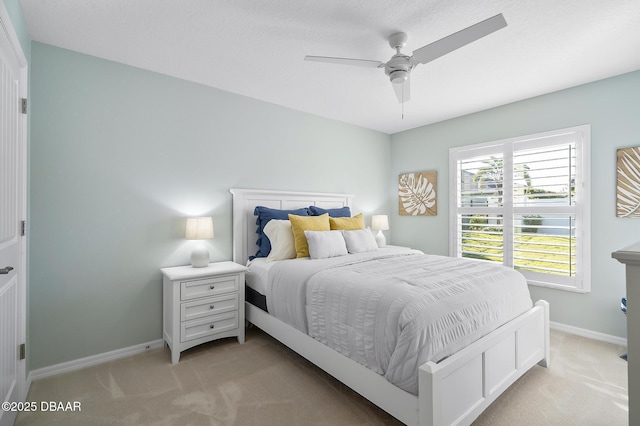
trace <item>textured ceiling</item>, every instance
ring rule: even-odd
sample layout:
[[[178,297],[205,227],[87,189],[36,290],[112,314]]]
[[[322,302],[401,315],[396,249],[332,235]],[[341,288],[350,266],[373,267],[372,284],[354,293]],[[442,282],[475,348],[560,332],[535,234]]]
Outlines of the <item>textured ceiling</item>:
[[[388,133],[393,133],[612,76],[640,69],[640,1],[636,0],[293,0],[256,1],[252,0],[20,0],[31,36],[33,40],[173,76],[298,110]],[[397,101],[390,83],[383,70],[303,61],[305,55],[335,56],[387,61],[394,52],[386,41],[391,32],[405,31],[409,36],[405,54],[498,13],[502,13],[508,23],[507,27],[432,62],[414,69],[411,78],[411,100],[402,107]]]

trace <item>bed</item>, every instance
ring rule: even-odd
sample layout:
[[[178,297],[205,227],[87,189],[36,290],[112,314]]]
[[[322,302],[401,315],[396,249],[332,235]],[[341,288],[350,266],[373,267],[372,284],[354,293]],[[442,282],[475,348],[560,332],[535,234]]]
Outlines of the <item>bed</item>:
[[[469,424],[505,390],[534,365],[548,366],[549,359],[549,322],[548,303],[541,301],[502,325],[452,353],[418,365],[415,386],[393,383],[372,368],[346,356],[307,334],[309,330],[291,321],[282,320],[267,312],[257,299],[245,304],[247,320],[295,351],[404,423],[410,425],[436,425]],[[256,217],[253,212],[257,206],[286,210],[315,206],[322,209],[334,209],[351,206],[352,195],[261,190],[232,189],[233,199],[233,260],[244,265],[256,249]],[[411,253],[394,253],[392,247],[383,257],[413,258]]]

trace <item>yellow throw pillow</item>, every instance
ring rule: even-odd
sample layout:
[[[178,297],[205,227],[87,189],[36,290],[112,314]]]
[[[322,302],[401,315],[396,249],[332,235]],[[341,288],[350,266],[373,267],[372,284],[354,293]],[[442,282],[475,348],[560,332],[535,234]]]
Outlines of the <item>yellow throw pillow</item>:
[[[364,229],[365,227],[364,217],[362,213],[360,213],[352,217],[339,217],[335,218],[331,217],[329,218],[331,230],[355,230]]]
[[[316,231],[330,231],[329,215],[326,213],[319,216],[299,216],[290,214],[288,215],[293,233],[295,249],[296,249],[296,258],[308,257],[310,256],[308,247],[308,243],[304,232],[305,230]]]

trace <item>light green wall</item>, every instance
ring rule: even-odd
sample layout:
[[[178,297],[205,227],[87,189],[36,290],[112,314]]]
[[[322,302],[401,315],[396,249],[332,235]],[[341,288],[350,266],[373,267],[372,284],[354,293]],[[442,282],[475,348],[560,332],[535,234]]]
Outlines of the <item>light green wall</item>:
[[[214,216],[215,239],[208,241],[212,260],[232,259],[230,187],[355,193],[354,209],[368,213],[388,211],[386,188],[389,173],[390,136],[143,70],[34,42],[32,48],[31,173],[31,276],[31,368],[36,369],[161,338],[161,267],[189,264],[190,242],[183,239],[185,216],[198,214]]]
[[[585,124],[591,124],[591,142],[592,256],[591,268],[592,290],[590,294],[578,294],[530,286],[533,300],[544,299],[550,302],[552,321],[611,335],[626,337],[626,321],[619,308],[620,300],[625,294],[624,266],[611,258],[611,253],[640,239],[640,219],[619,219],[615,217],[616,148],[640,145],[640,72],[634,72],[458,118],[392,135],[391,177],[388,186],[390,193],[389,203],[393,207],[390,227],[394,244],[407,245],[438,254],[448,255],[449,193],[449,148],[525,135]],[[438,213],[436,217],[400,217],[397,213],[397,174],[424,170],[438,170]]]
[[[21,7],[18,0],[3,0],[5,7],[10,17],[12,25],[17,35],[24,53],[28,61],[30,57],[31,41]]]

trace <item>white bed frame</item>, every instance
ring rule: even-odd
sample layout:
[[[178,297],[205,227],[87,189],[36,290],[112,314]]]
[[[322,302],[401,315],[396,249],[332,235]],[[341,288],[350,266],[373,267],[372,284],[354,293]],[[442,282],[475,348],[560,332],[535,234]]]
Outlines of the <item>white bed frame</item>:
[[[397,387],[378,374],[281,321],[249,303],[245,303],[247,320],[275,338],[405,424],[425,426],[456,425],[469,425],[504,391],[536,363],[548,367],[550,360],[549,318],[549,304],[540,300],[532,309],[439,363],[427,362],[419,368],[419,388],[418,397]],[[352,195],[261,190],[231,189],[233,196],[233,260],[244,265],[250,255],[257,250],[256,241],[254,208],[259,205],[279,209],[294,209],[313,205],[324,208],[336,208],[351,205]]]

